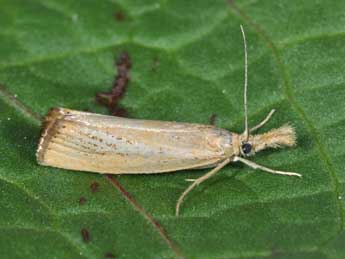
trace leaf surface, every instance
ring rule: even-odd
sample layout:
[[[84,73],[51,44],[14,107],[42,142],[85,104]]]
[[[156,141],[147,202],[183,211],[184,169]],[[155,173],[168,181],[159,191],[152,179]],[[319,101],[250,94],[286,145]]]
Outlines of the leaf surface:
[[[150,1],[120,0],[114,1],[0,0],[0,154],[0,248],[3,258],[136,258],[233,258],[344,258],[344,240],[345,162],[345,138],[344,43],[345,4],[341,1],[318,1],[248,0],[227,4],[223,0],[173,1]],[[122,104],[133,118],[191,122],[208,124],[211,115],[215,113],[217,126],[236,132],[243,131],[243,47],[239,24],[244,24],[247,36],[249,56],[249,112],[251,125],[257,123],[273,108],[278,110],[264,131],[289,122],[295,126],[298,137],[298,146],[292,149],[264,151],[252,159],[258,163],[274,168],[302,173],[303,179],[274,176],[233,163],[193,191],[183,205],[181,217],[175,218],[174,211],[176,200],[188,184],[184,179],[200,177],[206,170],[182,171],[168,174],[119,176],[111,179],[101,175],[37,166],[35,155],[40,129],[40,118],[53,106],[107,113],[94,102],[95,93],[110,90],[116,71],[113,61],[125,50],[132,59],[131,81]],[[90,186],[96,182],[99,188],[94,192]],[[87,229],[90,237],[81,234],[82,229]]]

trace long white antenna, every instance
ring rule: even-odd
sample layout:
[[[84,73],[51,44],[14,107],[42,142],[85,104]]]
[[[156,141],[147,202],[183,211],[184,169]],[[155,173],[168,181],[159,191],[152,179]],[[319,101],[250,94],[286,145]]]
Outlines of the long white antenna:
[[[245,128],[244,132],[245,136],[245,140],[247,141],[249,137],[248,120],[247,100],[247,93],[248,75],[248,70],[247,51],[247,47],[245,33],[242,25],[240,25],[241,30],[243,38],[244,45],[245,63],[245,72],[244,91],[244,104],[245,122]]]

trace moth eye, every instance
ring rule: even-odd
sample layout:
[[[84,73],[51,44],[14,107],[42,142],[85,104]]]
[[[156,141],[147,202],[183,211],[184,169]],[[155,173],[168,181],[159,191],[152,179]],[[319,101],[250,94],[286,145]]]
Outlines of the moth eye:
[[[242,149],[243,154],[247,155],[248,154],[250,153],[252,149],[252,145],[248,143],[243,143],[241,147]]]

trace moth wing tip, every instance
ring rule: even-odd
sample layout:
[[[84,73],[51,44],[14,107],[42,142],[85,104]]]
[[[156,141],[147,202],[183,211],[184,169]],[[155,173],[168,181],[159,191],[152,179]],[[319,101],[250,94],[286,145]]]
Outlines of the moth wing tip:
[[[36,151],[36,159],[38,164],[42,165],[46,165],[45,160],[45,155],[47,151],[47,149],[52,137],[54,136],[56,132],[57,122],[63,119],[65,115],[69,113],[69,110],[64,108],[54,107],[49,110],[44,118],[41,128],[40,138],[37,150]]]

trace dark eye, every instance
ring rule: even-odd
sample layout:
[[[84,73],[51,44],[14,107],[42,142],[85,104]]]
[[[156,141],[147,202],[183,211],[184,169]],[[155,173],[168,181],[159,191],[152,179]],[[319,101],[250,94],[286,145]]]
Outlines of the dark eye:
[[[241,147],[242,149],[243,154],[247,155],[248,154],[250,153],[252,149],[252,145],[248,143],[243,143]]]

